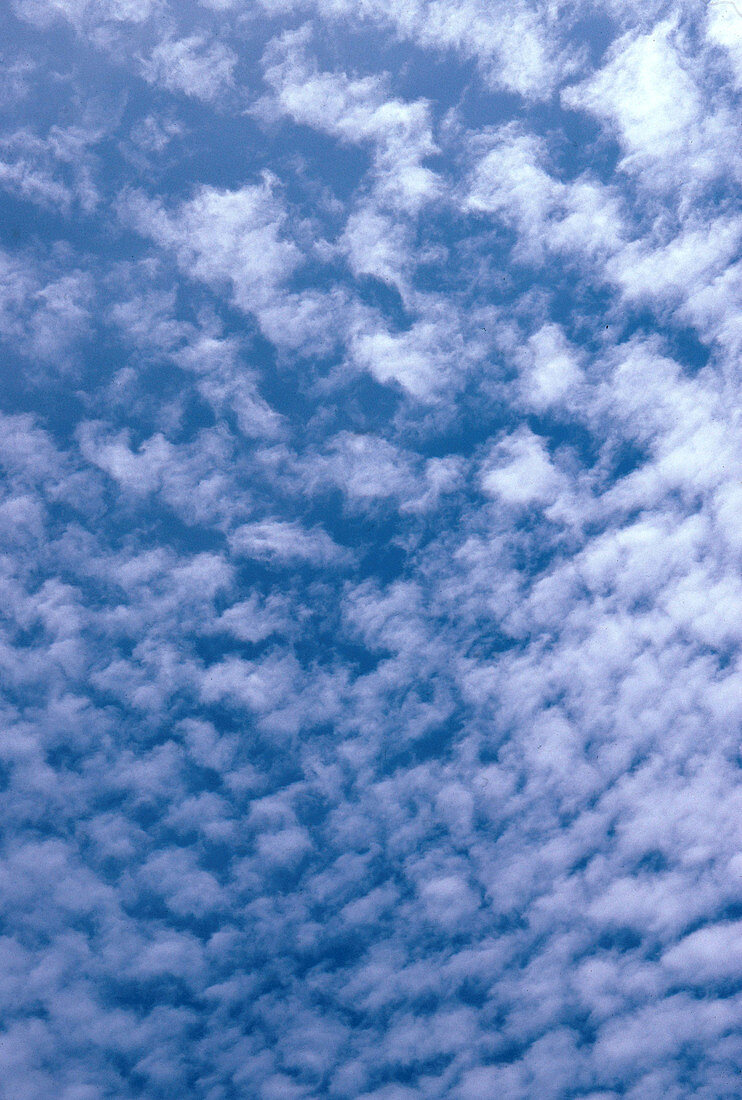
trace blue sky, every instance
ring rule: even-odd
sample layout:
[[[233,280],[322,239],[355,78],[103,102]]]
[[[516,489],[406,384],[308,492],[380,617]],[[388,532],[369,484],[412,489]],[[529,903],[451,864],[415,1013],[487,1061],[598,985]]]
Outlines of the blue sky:
[[[742,1049],[742,447],[739,97],[742,86],[742,15],[731,2],[506,0],[13,0],[0,11],[0,677],[0,816],[0,1098],[8,1100],[199,1097],[205,1100],[681,1100],[738,1098]]]

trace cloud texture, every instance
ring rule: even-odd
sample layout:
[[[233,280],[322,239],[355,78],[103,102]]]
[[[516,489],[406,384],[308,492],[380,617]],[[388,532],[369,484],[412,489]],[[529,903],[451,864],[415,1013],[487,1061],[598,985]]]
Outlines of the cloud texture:
[[[733,4],[408,0],[15,0],[0,13],[4,81],[0,87],[0,707],[0,1095],[3,1099],[424,1100],[734,1100],[742,1061],[742,351],[739,116],[742,17]]]

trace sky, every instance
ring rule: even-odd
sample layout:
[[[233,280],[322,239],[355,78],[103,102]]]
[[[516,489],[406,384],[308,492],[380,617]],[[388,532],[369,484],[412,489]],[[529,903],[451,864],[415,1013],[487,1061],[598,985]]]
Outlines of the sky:
[[[0,25],[0,1100],[618,1100],[732,1100],[742,1095],[742,317],[740,99],[742,88],[742,6],[718,0],[6,0]]]

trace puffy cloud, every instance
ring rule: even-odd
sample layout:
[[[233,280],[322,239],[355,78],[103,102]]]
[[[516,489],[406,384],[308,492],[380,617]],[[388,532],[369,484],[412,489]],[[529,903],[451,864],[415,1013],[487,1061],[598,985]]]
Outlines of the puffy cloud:
[[[548,171],[547,152],[542,142],[531,135],[523,134],[517,125],[509,124],[476,144],[485,151],[474,164],[467,193],[463,201],[464,209],[473,213],[492,215],[518,230],[515,256],[525,262],[539,261],[545,249],[575,257],[580,261],[609,256],[621,246],[624,231],[624,219],[619,199],[614,190],[585,174],[567,183],[558,180]]]
[[[237,62],[237,55],[229,48],[219,41],[208,42],[203,36],[193,35],[186,38],[167,38],[160,42],[142,63],[143,74],[149,82],[162,85],[172,91],[178,91],[207,102],[215,100],[227,89],[233,85],[233,71]]]
[[[287,215],[275,192],[274,181],[267,176],[260,184],[243,186],[234,192],[205,186],[189,201],[170,214],[160,205],[136,193],[126,198],[125,213],[137,228],[160,245],[172,249],[182,270],[210,284],[231,286],[237,303],[245,309],[254,311],[269,303],[273,294],[297,265],[300,257],[296,245],[282,233]]]
[[[559,488],[560,479],[538,438],[529,433],[523,433],[502,440],[497,445],[487,461],[481,475],[481,481],[484,492],[508,504],[524,506],[552,501]]]
[[[698,120],[701,110],[699,95],[691,73],[685,70],[671,40],[672,24],[667,22],[656,25],[650,33],[635,37],[629,36],[614,46],[612,60],[583,86],[562,94],[568,106],[579,106],[611,121],[616,127],[627,155],[645,158],[665,158],[681,150]]]

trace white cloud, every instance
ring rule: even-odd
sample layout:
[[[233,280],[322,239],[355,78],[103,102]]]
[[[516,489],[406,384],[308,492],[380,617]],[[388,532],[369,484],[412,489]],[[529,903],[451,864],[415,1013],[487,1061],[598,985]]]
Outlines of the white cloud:
[[[317,0],[310,4],[303,0],[261,0],[262,6],[270,13],[313,7],[319,16],[329,20],[359,18],[389,27],[400,37],[431,50],[454,50],[478,63],[488,83],[535,100],[547,98],[562,75],[571,71],[571,62],[553,49],[548,30],[548,17],[517,0],[499,8],[496,13],[480,0],[433,0],[432,4],[421,0],[364,0],[352,6],[348,0]]]
[[[708,5],[706,19],[706,33],[710,42],[727,53],[729,62],[735,75],[737,89],[742,85],[742,17],[734,0],[712,0]]]
[[[483,466],[480,477],[483,490],[486,494],[500,499],[506,504],[518,506],[543,505],[551,502],[560,489],[561,479],[549,458],[541,441],[530,432],[521,432],[505,438],[494,447]]]
[[[158,44],[147,58],[142,60],[142,71],[145,79],[173,91],[180,92],[206,102],[214,101],[234,85],[234,69],[237,63],[237,55],[220,41],[208,41],[204,36],[196,34],[183,38],[166,38]]]
[[[44,28],[59,19],[67,20],[78,30],[103,22],[118,23],[140,23],[147,19],[157,7],[159,0],[13,0],[13,5],[19,17]]]
[[[558,325],[546,324],[529,337],[527,348],[520,354],[524,368],[521,383],[525,398],[533,408],[540,410],[565,405],[583,383],[583,375],[576,350],[570,347]]]
[[[569,183],[562,183],[547,171],[547,153],[543,142],[522,132],[516,124],[510,124],[476,142],[474,151],[485,150],[475,160],[463,202],[465,211],[492,215],[515,227],[519,233],[514,255],[528,262],[541,259],[544,248],[567,254],[575,254],[581,259],[608,256],[620,246],[625,231],[623,214],[615,191],[586,174]]]
[[[76,345],[90,330],[91,310],[95,300],[93,279],[85,272],[68,266],[60,271],[56,264],[43,265],[31,258],[0,251],[0,335],[13,350],[34,359],[64,367]]]
[[[655,26],[650,34],[634,37],[628,36],[615,45],[610,62],[585,84],[561,93],[567,106],[586,109],[615,124],[626,154],[650,159],[668,157],[682,149],[701,112],[700,99],[691,73],[685,71],[671,39],[674,24],[666,22]]]
[[[350,557],[349,552],[335,543],[323,530],[316,528],[305,530],[300,524],[277,520],[266,520],[258,522],[245,524],[236,529],[230,538],[232,554],[287,563],[298,563],[305,562],[319,566],[347,561]]]
[[[271,303],[276,290],[299,263],[297,246],[283,235],[288,215],[275,191],[274,181],[267,176],[260,184],[245,186],[235,191],[220,190],[212,187],[202,187],[193,199],[183,204],[172,214],[139,193],[132,193],[124,202],[123,211],[139,231],[163,246],[174,250],[180,267],[191,276],[217,286],[231,285],[237,305],[247,310],[255,311]]]
[[[421,162],[438,151],[432,136],[429,106],[424,100],[408,102],[388,97],[385,78],[376,76],[350,80],[345,73],[319,72],[305,54],[309,36],[304,29],[286,35],[271,43],[264,58],[265,78],[274,91],[275,99],[266,101],[262,107],[263,112],[283,114],[298,122],[335,136],[344,143],[371,145],[374,150],[375,197],[377,201],[397,210],[413,212],[438,194],[440,185],[435,174]]]

